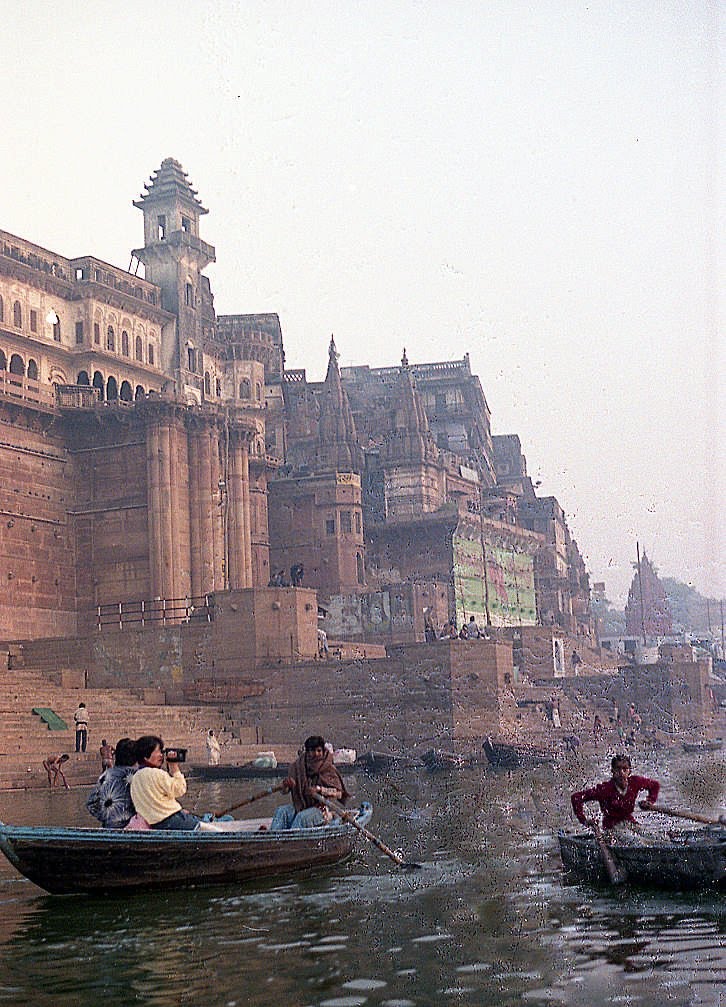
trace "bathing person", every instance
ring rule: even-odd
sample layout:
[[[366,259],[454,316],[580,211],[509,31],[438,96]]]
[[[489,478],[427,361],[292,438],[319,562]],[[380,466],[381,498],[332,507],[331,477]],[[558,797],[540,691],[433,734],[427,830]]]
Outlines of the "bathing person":
[[[57,785],[59,775],[66,789],[70,789],[69,785],[63,773],[63,766],[70,758],[68,754],[62,754],[57,756],[48,756],[43,762],[43,766],[46,770],[48,775],[48,782],[51,787]]]
[[[139,767],[132,779],[130,789],[132,801],[137,813],[154,829],[191,831],[197,828],[200,821],[198,817],[183,810],[177,799],[186,794],[187,784],[176,759],[177,751],[170,749],[165,752],[163,740],[157,736],[143,736],[137,740],[135,752]],[[162,769],[166,757],[167,770]]]
[[[349,796],[341,777],[334,764],[332,753],[326,749],[324,739],[320,736],[311,736],[305,741],[303,750],[289,769],[289,776],[284,782],[285,790],[291,792],[293,803],[277,807],[270,827],[270,831],[297,828],[309,828],[325,824],[327,817],[315,797],[321,795],[344,803]]]

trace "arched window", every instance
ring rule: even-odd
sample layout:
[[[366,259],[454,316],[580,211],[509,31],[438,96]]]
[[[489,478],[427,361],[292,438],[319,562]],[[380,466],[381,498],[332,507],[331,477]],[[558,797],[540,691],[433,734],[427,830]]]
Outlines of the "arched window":
[[[107,350],[115,352],[115,334],[114,330],[112,326],[108,326],[107,333],[107,339],[106,346]]]
[[[118,399],[118,385],[116,380],[113,376],[109,376],[106,387],[106,399],[110,402]]]
[[[54,341],[59,342],[61,341],[61,326],[60,319],[56,312],[50,312],[49,316],[51,320],[53,336]]]
[[[0,296],[0,321],[4,321],[4,302],[2,296]]]
[[[79,385],[90,386],[90,381],[89,376],[87,372],[83,370],[77,374],[76,384]]]
[[[121,351],[123,356],[128,357],[129,355],[129,339],[128,332],[123,329],[121,339]]]
[[[215,379],[215,393],[218,398],[222,397],[221,396],[221,382],[219,378]]]
[[[185,287],[185,305],[193,308],[195,303],[194,292],[193,286],[190,282],[186,282]]]
[[[94,321],[93,330],[93,336],[94,344],[100,345],[100,323]]]
[[[250,399],[251,390],[250,389],[250,383],[248,379],[244,379],[240,382],[239,389],[239,398],[247,400]]]
[[[27,379],[38,381],[38,366],[36,361],[32,358],[28,360],[27,371]]]
[[[154,349],[153,345],[149,344],[148,349],[148,364],[153,366],[155,361],[154,353]]]
[[[13,306],[13,323],[16,328],[22,328],[22,311],[21,307],[20,302],[16,300]]]
[[[7,368],[7,359],[5,353],[0,349],[0,371],[5,371]]]
[[[135,392],[135,400],[138,401],[145,397],[145,391],[141,385],[137,385]]]
[[[188,366],[188,370],[194,373],[196,369],[195,364],[196,356],[195,349],[191,346],[187,346]]]
[[[255,382],[255,397],[257,401],[261,401],[261,386],[259,382]]]
[[[99,397],[102,402],[104,400],[105,384],[103,376],[100,372],[96,371],[93,377],[93,387],[97,388],[99,392]]]
[[[356,553],[356,561],[357,579],[359,584],[364,584],[364,568],[363,559],[360,553]]]
[[[209,372],[207,371],[204,375],[204,389],[206,397],[211,395],[211,381]]]
[[[125,402],[129,402],[133,401],[133,393],[131,385],[128,381],[124,380],[121,385],[119,396],[120,399]]]
[[[137,335],[135,339],[135,360],[143,362],[143,346],[142,342],[141,337]]]
[[[17,354],[13,354],[11,357],[9,370],[11,374],[22,376],[25,376],[25,367],[24,362],[21,356]]]

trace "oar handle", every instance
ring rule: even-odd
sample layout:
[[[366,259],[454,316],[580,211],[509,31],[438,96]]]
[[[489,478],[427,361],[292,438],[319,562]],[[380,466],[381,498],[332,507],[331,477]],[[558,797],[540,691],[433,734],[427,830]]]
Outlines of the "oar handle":
[[[612,885],[622,884],[626,880],[624,874],[618,867],[615,862],[611,852],[604,839],[599,823],[593,822],[590,826],[595,838],[608,879]]]
[[[403,858],[398,854],[392,850],[381,840],[358,822],[354,813],[346,810],[341,806],[325,797],[321,795],[316,795],[316,801],[322,803],[342,819],[352,825],[360,832],[382,852],[393,860],[396,864],[400,866],[404,864]]]
[[[710,825],[726,825],[726,815],[722,815],[716,818],[710,817],[692,812],[675,809],[660,805],[652,805],[645,801],[638,804],[642,810],[651,811],[671,817],[679,818]]]
[[[274,793],[279,792],[285,789],[285,781],[267,788],[215,814],[215,817],[219,818],[233,811],[257,801]]]

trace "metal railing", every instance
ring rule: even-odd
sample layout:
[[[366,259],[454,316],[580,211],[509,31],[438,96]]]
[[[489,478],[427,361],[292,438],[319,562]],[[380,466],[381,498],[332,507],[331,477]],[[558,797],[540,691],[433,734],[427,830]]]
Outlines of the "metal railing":
[[[106,627],[122,629],[132,626],[183,624],[199,622],[211,622],[214,618],[214,602],[208,594],[200,597],[179,599],[158,599],[123,602],[100,605],[96,607],[96,624],[99,631]]]

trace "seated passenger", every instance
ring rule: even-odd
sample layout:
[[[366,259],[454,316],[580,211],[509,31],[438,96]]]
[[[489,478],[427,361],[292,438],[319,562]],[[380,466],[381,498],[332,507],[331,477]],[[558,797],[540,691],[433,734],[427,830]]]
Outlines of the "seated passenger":
[[[303,750],[289,769],[289,776],[284,782],[285,790],[292,793],[292,803],[277,807],[270,826],[271,831],[290,829],[310,828],[325,824],[329,818],[316,799],[316,795],[321,795],[344,803],[349,796],[341,777],[334,764],[332,753],[326,749],[324,739],[320,736],[311,736],[305,742]]]
[[[130,793],[131,780],[136,770],[135,742],[127,737],[118,741],[115,751],[115,764],[103,771],[85,803],[87,810],[102,823],[104,829],[124,829],[135,812]]]
[[[131,797],[136,811],[153,829],[193,831],[199,826],[200,818],[183,810],[177,799],[186,793],[186,781],[175,758],[176,752],[170,749],[166,754],[167,772],[162,769],[165,757],[163,740],[157,736],[143,736],[136,743],[136,755],[139,766],[131,781]]]

